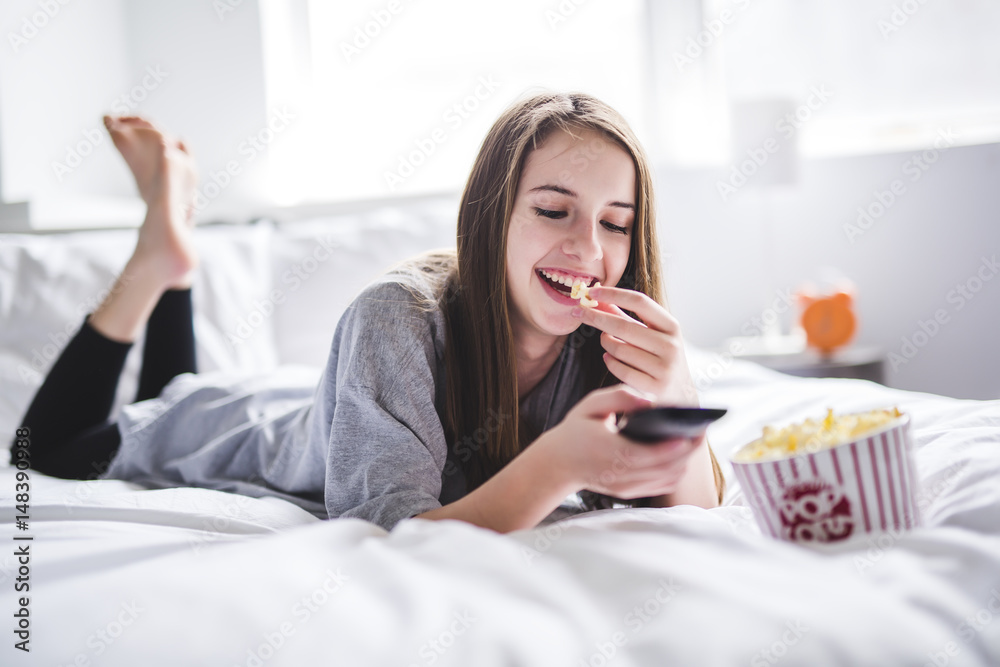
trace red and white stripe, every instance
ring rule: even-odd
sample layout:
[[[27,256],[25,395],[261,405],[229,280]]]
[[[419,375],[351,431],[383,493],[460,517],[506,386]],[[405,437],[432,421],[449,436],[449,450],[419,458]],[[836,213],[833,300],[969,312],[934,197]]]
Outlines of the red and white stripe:
[[[898,424],[887,430],[854,442],[816,452],[778,460],[746,463],[732,462],[735,473],[762,531],[774,537],[781,538],[780,501],[787,488],[812,480],[823,482],[845,496],[850,504],[855,534],[906,530],[921,525],[917,500],[918,484],[909,429],[909,419],[905,416]]]

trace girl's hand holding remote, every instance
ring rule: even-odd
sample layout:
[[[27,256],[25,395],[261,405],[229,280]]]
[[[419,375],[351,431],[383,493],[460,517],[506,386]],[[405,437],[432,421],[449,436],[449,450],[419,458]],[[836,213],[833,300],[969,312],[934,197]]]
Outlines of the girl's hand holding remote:
[[[577,490],[584,489],[624,499],[664,495],[672,492],[685,473],[690,454],[704,441],[704,435],[694,439],[673,439],[654,444],[637,443],[617,433],[616,418],[617,413],[628,413],[653,406],[653,402],[622,385],[592,391],[567,413],[562,422],[542,435],[533,447],[540,445],[548,450],[561,474],[566,475]]]

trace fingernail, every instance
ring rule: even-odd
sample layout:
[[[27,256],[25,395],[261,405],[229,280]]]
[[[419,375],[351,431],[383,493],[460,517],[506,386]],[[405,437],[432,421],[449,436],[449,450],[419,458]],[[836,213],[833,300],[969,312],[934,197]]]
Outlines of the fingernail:
[[[571,316],[574,317],[581,317],[583,312],[582,308],[578,307],[574,307],[570,312]]]

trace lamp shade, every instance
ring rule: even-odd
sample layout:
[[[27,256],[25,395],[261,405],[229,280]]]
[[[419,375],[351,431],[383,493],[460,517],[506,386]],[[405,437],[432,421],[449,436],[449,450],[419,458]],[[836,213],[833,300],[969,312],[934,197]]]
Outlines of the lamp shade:
[[[796,104],[790,98],[759,98],[732,101],[731,108],[732,165],[747,177],[747,185],[752,188],[764,188],[772,186],[794,185],[797,179],[798,156],[797,145]]]

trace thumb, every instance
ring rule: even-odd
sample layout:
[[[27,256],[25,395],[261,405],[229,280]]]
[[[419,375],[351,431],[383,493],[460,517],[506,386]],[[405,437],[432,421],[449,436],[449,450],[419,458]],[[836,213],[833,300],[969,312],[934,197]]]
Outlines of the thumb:
[[[604,418],[613,413],[625,413],[653,406],[653,400],[644,396],[636,390],[623,384],[595,390],[589,393],[579,405],[587,417]]]

